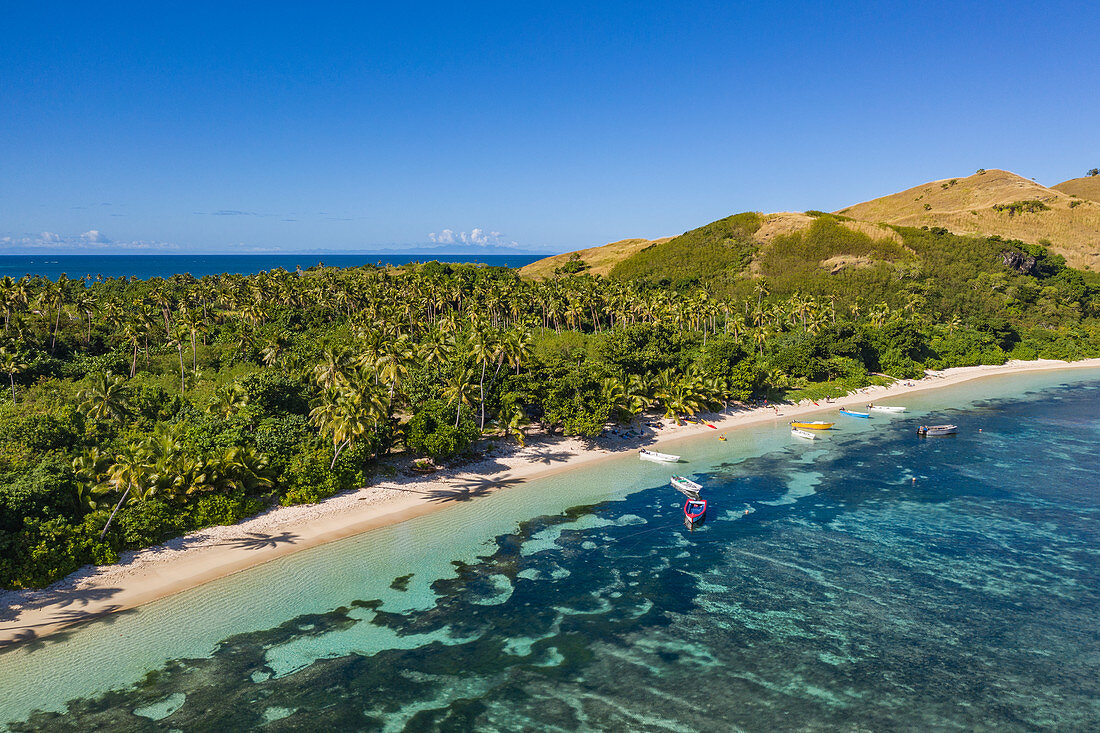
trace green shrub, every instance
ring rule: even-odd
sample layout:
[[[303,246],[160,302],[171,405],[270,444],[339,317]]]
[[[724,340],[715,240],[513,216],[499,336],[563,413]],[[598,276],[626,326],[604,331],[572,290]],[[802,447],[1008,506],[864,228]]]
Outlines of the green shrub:
[[[41,519],[61,518],[74,519],[80,511],[75,500],[75,483],[71,464],[64,454],[49,453],[39,459],[29,472],[0,474],[0,530],[15,531],[21,526],[25,517]]]
[[[180,511],[161,499],[154,498],[146,501],[127,505],[120,509],[109,531],[120,539],[126,548],[140,548],[158,544],[180,533],[184,528],[184,519]]]
[[[117,556],[108,544],[98,540],[99,528],[87,521],[74,525],[60,518],[47,520],[27,519],[22,530],[16,533],[0,533],[0,586],[15,589],[43,587],[75,571],[86,564],[116,562]]]
[[[186,513],[185,520],[188,530],[194,530],[212,526],[234,524],[261,511],[264,505],[262,501],[254,497],[248,497],[242,494],[228,495],[212,494],[200,498],[189,507]]]
[[[77,445],[80,436],[84,429],[84,421],[82,415],[72,406],[54,409],[47,413],[31,413],[10,421],[7,425],[9,440],[36,452],[71,449]]]
[[[473,408],[464,410],[456,428],[455,421],[456,408],[437,399],[423,404],[416,411],[406,427],[406,444],[412,450],[436,458],[446,458],[467,450],[477,439],[479,435],[478,425],[473,416]]]
[[[284,490],[280,503],[284,506],[307,503],[314,503],[335,494],[339,489],[334,473],[330,470],[331,456],[331,449],[317,447],[311,450],[301,452],[291,458],[282,477]]]
[[[1007,212],[1011,217],[1021,213],[1035,213],[1048,210],[1051,208],[1041,201],[1037,200],[1022,200],[1010,203],[994,205],[992,209],[999,213]]]

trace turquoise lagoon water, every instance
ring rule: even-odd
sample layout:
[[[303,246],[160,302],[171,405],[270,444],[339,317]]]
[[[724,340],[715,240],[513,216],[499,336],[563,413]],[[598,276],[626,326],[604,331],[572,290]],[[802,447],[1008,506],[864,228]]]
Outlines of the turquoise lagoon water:
[[[1100,721],[1100,372],[1082,371],[988,379],[898,401],[911,407],[906,415],[861,421],[838,417],[838,429],[814,444],[792,442],[782,417],[772,427],[732,433],[727,444],[708,436],[676,443],[712,500],[707,523],[693,532],[684,529],[678,496],[666,485],[669,469],[629,456],[454,505],[433,515],[305,551],[138,609],[0,654],[0,718],[14,730],[683,730],[1096,730]],[[951,420],[962,428],[956,438],[918,439],[914,427],[930,419]]]

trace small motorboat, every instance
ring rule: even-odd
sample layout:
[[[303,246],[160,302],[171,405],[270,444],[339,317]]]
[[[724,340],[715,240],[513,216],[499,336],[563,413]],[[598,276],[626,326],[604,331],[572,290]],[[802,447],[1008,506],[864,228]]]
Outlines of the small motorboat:
[[[707,501],[703,499],[689,499],[685,503],[683,510],[686,522],[690,527],[703,521],[705,517],[707,506]]]
[[[921,425],[917,430],[918,435],[931,437],[953,435],[957,433],[957,425],[935,425],[927,426]]]
[[[790,422],[791,428],[795,428],[807,430],[827,430],[833,428],[834,422],[815,421],[811,422]]]
[[[839,409],[840,414],[846,415],[850,417],[868,419],[872,416],[868,413],[854,411],[843,408]]]
[[[813,433],[809,431],[798,428],[792,428],[791,432],[792,436],[803,439],[810,440],[815,440],[819,437]]]
[[[639,459],[659,462],[674,463],[680,461],[680,456],[678,455],[667,454],[643,449],[639,449]]]
[[[698,483],[691,480],[683,476],[673,476],[670,481],[671,485],[690,499],[698,499],[702,486]]]
[[[899,406],[892,406],[869,404],[868,403],[867,408],[869,411],[873,411],[889,413],[901,413],[905,412],[907,408]]]

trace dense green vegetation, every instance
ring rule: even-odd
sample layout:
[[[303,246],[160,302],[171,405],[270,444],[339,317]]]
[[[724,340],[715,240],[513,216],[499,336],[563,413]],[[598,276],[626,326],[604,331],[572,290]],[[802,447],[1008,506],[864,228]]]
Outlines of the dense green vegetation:
[[[695,277],[700,271],[713,275],[721,273],[738,272],[747,266],[757,248],[752,238],[762,224],[762,216],[753,212],[747,212],[721,219],[660,244],[650,246],[618,264],[611,272],[612,277],[624,279],[666,279],[674,281]]]
[[[509,269],[428,263],[401,268],[325,269],[240,276],[139,280],[0,279],[0,379],[0,586],[39,587],[88,563],[112,562],[123,552],[212,524],[233,522],[275,504],[313,502],[394,469],[386,457],[399,452],[440,462],[477,450],[484,440],[523,440],[534,425],[551,432],[594,437],[612,420],[630,420],[646,409],[677,417],[755,396],[821,397],[869,384],[875,371],[910,378],[924,369],[1041,357],[1073,359],[1100,355],[1100,285],[1095,275],[1074,270],[1043,248],[992,238],[961,238],[940,230],[901,229],[904,245],[851,231],[824,214],[806,231],[778,237],[761,252],[750,240],[760,218],[742,214],[686,234],[675,248],[675,267],[660,268],[648,250],[622,271],[644,273],[635,278],[599,278],[580,272],[541,282],[524,281]],[[865,264],[832,273],[819,262],[839,255],[863,257]],[[766,277],[749,277],[751,257]]]

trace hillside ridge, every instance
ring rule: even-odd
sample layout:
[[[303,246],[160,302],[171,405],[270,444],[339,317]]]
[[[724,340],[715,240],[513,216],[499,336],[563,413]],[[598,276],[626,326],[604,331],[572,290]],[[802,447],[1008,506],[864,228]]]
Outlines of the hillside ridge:
[[[1088,176],[1084,177],[1071,179],[1050,187],[1073,197],[1090,200],[1096,202],[1100,202],[1100,176]]]
[[[942,228],[956,234],[976,236],[999,236],[1045,246],[1078,268],[1100,270],[1100,176],[1071,179],[1050,188],[1005,169],[987,169],[968,176],[939,179],[834,211],[845,227],[875,239],[901,240],[891,226]],[[692,232],[654,240],[626,239],[606,245],[555,255],[533,263],[520,270],[523,277],[549,278],[572,258],[581,262],[579,271],[601,275],[613,274],[616,267],[651,247],[678,239]],[[760,226],[750,238],[765,250],[773,239],[809,229],[819,212],[778,212],[760,215]],[[619,268],[617,274],[624,274],[630,268]],[[751,272],[759,270],[754,261]]]
[[[838,210],[836,214],[863,221],[914,227],[942,227],[956,234],[971,235],[995,235],[1047,246],[1053,251],[1065,257],[1072,266],[1088,269],[1100,269],[1100,202],[1081,196],[1075,197],[1059,189],[1047,187],[1010,171],[990,168],[965,177],[937,180]]]
[[[607,275],[617,263],[650,246],[667,242],[672,237],[664,237],[651,240],[642,238],[629,238],[599,246],[550,256],[529,264],[519,270],[522,276],[534,279],[540,279],[552,277],[558,269],[566,265],[572,259],[578,259],[584,265],[584,272],[595,275]]]

